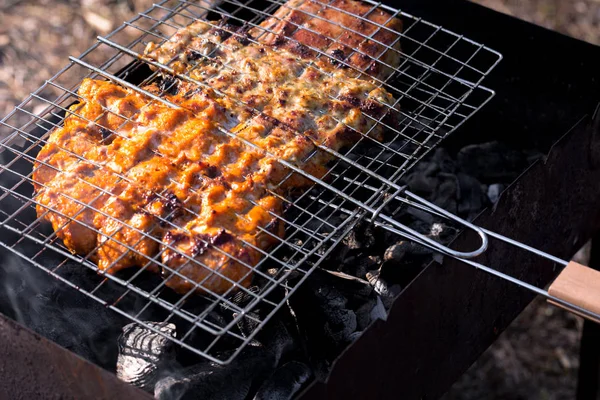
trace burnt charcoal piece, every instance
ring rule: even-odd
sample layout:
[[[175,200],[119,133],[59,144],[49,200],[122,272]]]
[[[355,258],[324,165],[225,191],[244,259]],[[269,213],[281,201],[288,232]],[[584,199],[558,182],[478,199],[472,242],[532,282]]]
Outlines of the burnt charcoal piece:
[[[437,180],[438,182],[434,191],[431,201],[438,206],[454,214],[458,214],[458,197],[460,188],[457,176],[444,173],[440,173]]]
[[[453,213],[457,213],[458,207],[458,198],[460,190],[459,181],[455,174],[456,170],[454,162],[444,149],[437,149],[433,155],[417,164],[412,170],[404,179],[410,190],[439,206]]]
[[[365,222],[361,222],[351,231],[343,241],[344,244],[351,250],[366,250],[375,246],[375,235],[373,226]]]
[[[449,244],[456,235],[460,230],[458,227],[451,226],[447,224],[439,222],[434,222],[431,226],[430,230],[427,236],[442,244]],[[419,251],[421,249],[415,249]]]
[[[309,367],[301,362],[291,361],[278,368],[269,379],[267,379],[259,389],[254,397],[254,400],[291,400],[294,396],[311,377],[312,373]]]
[[[432,252],[432,250],[413,242],[407,241],[401,241],[387,248],[384,254],[384,262],[390,262],[399,263],[405,260],[405,257],[410,256],[417,256],[430,255]]]
[[[137,323],[130,323],[123,328],[123,333],[119,338],[119,353],[116,372],[117,377],[123,381],[145,389],[153,386],[161,369],[171,363],[174,358],[174,343],[167,338]],[[171,337],[176,337],[176,326],[171,323],[165,323],[145,322],[150,326]]]
[[[400,293],[401,289],[401,285],[395,284],[389,286],[386,280],[382,278],[380,270],[367,273],[367,279],[374,289],[377,294],[381,296],[381,300],[382,300],[386,308],[390,306],[394,298]]]
[[[254,312],[250,312],[242,317],[237,323],[237,326],[243,336],[246,337],[250,336],[257,328],[259,325],[261,320],[259,315]],[[239,316],[239,313],[233,313],[233,317],[236,318]]]
[[[367,271],[374,269],[381,263],[381,258],[377,256],[367,255],[369,256],[361,255],[356,256],[350,256],[345,258],[340,268],[340,271],[360,278],[364,277]]]
[[[154,395],[156,399],[167,400],[176,400],[182,399],[185,393],[189,386],[189,380],[185,379],[186,378],[179,379],[173,376],[169,376],[162,379],[157,382],[154,388]]]
[[[319,364],[327,364],[338,355],[338,350],[350,342],[350,338],[357,328],[357,317],[351,306],[348,298],[336,286],[342,287],[347,286],[351,287],[364,286],[362,283],[326,275],[316,272],[301,286],[296,294],[289,299],[288,306],[295,317],[298,330],[306,346],[311,364],[316,370],[320,370]],[[336,279],[338,284],[332,284]]]
[[[377,297],[375,306],[371,309],[370,316],[370,321],[375,321],[380,319],[386,321],[388,316],[385,304],[381,297]],[[391,302],[389,302],[388,309],[391,305]],[[398,292],[399,294],[399,289]]]
[[[197,365],[177,375],[169,376],[158,381],[154,389],[154,398],[160,400],[192,400],[199,399],[232,400],[245,399],[248,395],[252,381],[247,376],[249,371],[262,367],[256,359],[249,359],[227,368],[223,368],[216,364],[210,363]],[[232,375],[239,373],[239,381]]]
[[[371,321],[371,313],[376,305],[376,298],[371,298],[356,310],[357,326],[357,331],[362,331],[368,326]]]
[[[379,288],[380,283],[379,279],[396,283],[402,286],[407,285],[422,269],[434,252],[430,249],[410,241],[399,241],[388,248],[384,254],[384,261],[379,271],[376,271],[377,276],[375,276],[373,271],[368,274],[367,278],[380,294],[385,292],[384,287]],[[429,231],[425,235],[439,242],[445,243],[449,240],[447,238],[454,230],[439,223],[434,223],[429,226]],[[380,272],[383,276],[379,276]]]

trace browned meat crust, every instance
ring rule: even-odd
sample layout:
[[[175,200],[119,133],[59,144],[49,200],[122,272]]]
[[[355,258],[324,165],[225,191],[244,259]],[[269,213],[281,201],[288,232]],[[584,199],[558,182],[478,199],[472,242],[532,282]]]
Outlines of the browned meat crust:
[[[120,269],[139,266],[163,272],[167,286],[180,293],[186,293],[200,283],[199,292],[225,293],[234,286],[247,286],[252,278],[251,268],[259,262],[265,251],[283,236],[282,199],[290,190],[304,187],[311,181],[291,172],[277,160],[283,160],[316,177],[323,177],[331,155],[318,149],[320,145],[336,150],[353,143],[367,135],[376,140],[382,137],[381,127],[374,125],[393,102],[392,96],[373,82],[357,78],[354,70],[337,68],[329,62],[316,60],[312,65],[283,48],[245,42],[216,32],[213,24],[199,21],[175,34],[172,40],[160,47],[149,45],[148,56],[171,65],[200,83],[172,81],[175,87],[164,94],[156,83],[145,88],[182,107],[178,110],[133,91],[108,82],[86,79],[77,91],[82,101],[71,108],[74,114],[66,117],[63,127],[54,131],[38,156],[33,175],[39,215],[51,222],[56,234],[72,252],[90,256],[104,272],[114,273]]]
[[[301,53],[306,57],[314,57],[322,53],[327,54],[329,60],[335,64],[338,59],[374,77],[381,79],[387,78],[400,61],[400,47],[399,34],[402,30],[401,20],[380,9],[368,4],[350,0],[336,0],[332,1],[320,0],[291,0],[278,9],[272,17],[261,23],[259,27],[253,29],[249,32],[262,43],[282,47],[296,53]],[[301,44],[315,50],[307,50],[297,44]]]

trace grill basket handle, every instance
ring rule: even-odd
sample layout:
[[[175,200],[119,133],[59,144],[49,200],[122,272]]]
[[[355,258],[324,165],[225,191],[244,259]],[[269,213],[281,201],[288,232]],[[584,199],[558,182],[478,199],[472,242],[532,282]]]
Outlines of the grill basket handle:
[[[588,267],[572,261],[567,264],[567,265],[548,288],[548,294],[561,300],[570,303],[600,316],[600,272]],[[568,308],[561,304],[549,299],[548,301],[554,305],[594,321],[600,323],[599,319],[594,319],[589,316],[584,316],[573,310]]]

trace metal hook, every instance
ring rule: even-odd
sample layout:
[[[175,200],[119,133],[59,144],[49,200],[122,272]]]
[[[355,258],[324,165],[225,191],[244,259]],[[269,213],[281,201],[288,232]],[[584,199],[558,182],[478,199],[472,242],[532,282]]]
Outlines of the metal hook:
[[[402,224],[386,215],[377,214],[378,217],[394,227],[392,231],[406,237],[423,245],[433,247],[440,252],[444,254],[459,258],[473,258],[482,254],[487,250],[489,239],[485,231],[481,228],[443,209],[415,194],[404,189],[404,195],[419,203],[422,210],[428,211],[434,214],[443,216],[456,222],[461,225],[474,231],[478,234],[481,239],[481,245],[473,251],[467,252],[457,251],[437,242],[426,236]],[[397,197],[397,191],[392,198]],[[399,200],[406,202],[404,198]]]

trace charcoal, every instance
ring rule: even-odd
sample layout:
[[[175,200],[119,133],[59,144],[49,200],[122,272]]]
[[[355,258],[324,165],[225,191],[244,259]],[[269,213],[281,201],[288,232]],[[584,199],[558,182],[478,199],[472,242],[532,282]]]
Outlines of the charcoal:
[[[351,343],[355,342],[361,336],[363,332],[361,331],[354,331],[348,338],[348,342]]]
[[[357,318],[353,308],[359,306],[360,301],[354,292],[366,292],[365,297],[373,294],[373,289],[360,280],[343,279],[330,273],[315,270],[287,303],[291,314],[295,321],[301,344],[301,348],[305,350],[308,361],[317,379],[325,378],[332,362],[343,348],[351,341],[352,334],[357,330]],[[349,293],[347,298],[343,293],[346,289]]]
[[[440,237],[445,230],[445,226],[443,224],[439,223],[433,223],[429,234],[433,237]]]
[[[357,325],[356,314],[351,310],[346,308],[348,299],[342,295],[339,291],[332,287],[322,287],[316,292],[316,296],[321,306],[326,319],[323,327],[325,335],[336,344],[345,343],[351,333],[355,332]]]
[[[186,378],[177,378],[174,376],[167,376],[157,382],[154,388],[154,396],[156,399],[167,400],[178,400],[182,398],[189,387],[190,381]]]
[[[407,246],[404,241],[403,241],[391,246],[385,251],[384,256],[384,261],[390,261],[401,262],[404,258],[407,252]]]
[[[439,174],[439,183],[435,189],[433,196],[430,200],[431,201],[438,206],[454,214],[456,214],[458,210],[457,200],[459,191],[459,184],[456,175],[444,174]]]
[[[117,361],[117,377],[123,381],[144,389],[152,387],[156,381],[160,369],[174,361],[174,343],[169,339],[137,323],[130,323],[123,328],[123,333],[119,338],[119,355]],[[149,326],[169,336],[174,338],[176,334],[176,326],[171,323],[144,322]]]
[[[254,396],[254,400],[291,400],[294,396],[310,378],[312,374],[311,370],[306,364],[296,361],[292,361],[285,364],[276,370],[270,378],[265,381]]]
[[[434,152],[432,157],[432,161],[437,165],[441,172],[451,174],[455,174],[456,170],[456,166],[455,162],[444,148],[437,148]]]
[[[431,225],[430,231],[427,236],[437,241],[442,243],[446,243],[450,241],[454,237],[459,230],[456,228],[440,222],[436,222]],[[423,250],[427,250],[425,248],[421,246]]]
[[[367,271],[376,268],[377,265],[381,263],[381,258],[377,256],[367,255],[363,255],[361,254],[356,256],[350,256],[344,259],[341,268],[341,272],[345,272],[354,276],[359,277],[364,277]]]
[[[376,298],[371,298],[363,304],[356,310],[357,328],[359,331],[363,331],[367,327],[371,321],[371,313],[377,302]]]
[[[396,284],[389,286],[386,280],[381,277],[381,270],[368,272],[367,274],[367,278],[369,282],[373,287],[376,293],[381,296],[382,302],[383,300],[385,306],[389,307],[394,298],[400,293],[401,289],[400,285]]]
[[[224,366],[213,362],[206,361],[187,368],[181,368],[171,372],[158,381],[154,387],[154,395],[156,399],[165,400],[180,399],[184,400],[191,399],[231,400],[244,399],[249,395],[251,387],[262,381],[273,373],[283,355],[293,348],[293,339],[285,327],[280,321],[271,326],[270,335],[264,335],[267,339],[263,342],[248,346],[229,364]],[[222,354],[226,357],[232,354]]]
[[[348,342],[350,335],[357,329],[357,320],[356,315],[352,310],[344,309],[333,311],[333,310],[328,314],[329,318],[324,327],[326,333],[334,342],[339,344]]]
[[[382,262],[382,257],[378,256],[372,256],[372,255],[367,257],[367,262],[366,260],[365,264],[371,266],[376,266],[381,264]]]
[[[499,199],[500,195],[504,189],[505,185],[497,183],[489,185],[489,186],[487,190],[487,195],[491,203],[496,203]]]
[[[351,250],[365,250],[370,248],[375,245],[375,234],[372,225],[362,222],[357,225],[343,241],[346,246]]]
[[[257,328],[259,326],[261,319],[259,315],[255,312],[250,312],[245,315],[237,321],[237,326],[243,336],[246,337],[250,336]],[[233,313],[233,317],[236,318],[239,316],[239,313]]]
[[[432,250],[428,248],[411,241],[401,241],[389,247],[385,252],[383,258],[384,262],[392,262],[399,263],[403,261],[407,256],[417,256],[430,255],[432,252]]]
[[[406,214],[411,218],[419,221],[423,223],[429,227],[425,232],[426,234],[431,225],[436,221],[435,216],[431,213],[417,208],[411,207],[406,208]]]
[[[388,315],[384,303],[381,297],[377,297],[376,302],[370,313],[370,318],[371,322],[375,321],[379,319],[386,321]]]
[[[154,388],[154,398],[160,400],[191,400],[208,398],[216,400],[241,400],[246,398],[250,389],[251,381],[248,377],[248,372],[254,368],[259,369],[263,366],[260,362],[258,356],[247,359],[227,368],[214,363],[205,363],[199,364],[177,374],[166,377],[158,381]]]
[[[256,285],[251,286],[246,290],[241,290],[234,294],[230,301],[235,304],[241,307],[248,303],[256,297],[252,295],[257,293],[260,291],[260,287]],[[231,306],[227,303],[221,303],[221,308],[224,310],[228,310]]]
[[[426,163],[426,165],[430,169],[420,172],[416,171],[407,175],[405,181],[411,191],[424,197],[430,199],[432,194],[440,184],[440,180],[436,176],[432,176],[437,170],[437,165],[430,163]]]

